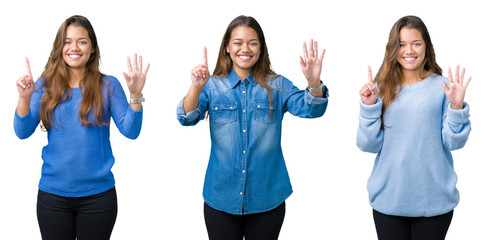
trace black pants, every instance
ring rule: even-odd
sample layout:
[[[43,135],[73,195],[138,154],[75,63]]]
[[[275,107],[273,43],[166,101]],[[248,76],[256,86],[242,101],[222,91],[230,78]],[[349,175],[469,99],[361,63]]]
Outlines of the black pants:
[[[452,219],[453,211],[447,213],[442,215],[431,217],[404,217],[387,215],[373,210],[373,215],[378,237],[379,240],[444,240]]]
[[[102,193],[85,197],[63,197],[48,193],[39,190],[38,194],[37,209],[37,215],[40,229],[43,240],[73,240],[77,238],[79,240],[105,240],[109,239],[116,220],[117,212],[117,198],[115,188]]]
[[[246,240],[277,240],[282,226],[285,214],[285,204],[284,202],[276,208],[267,212],[244,215],[234,215],[213,209],[204,202],[204,213],[206,225],[209,237],[210,240],[242,240],[244,235]]]

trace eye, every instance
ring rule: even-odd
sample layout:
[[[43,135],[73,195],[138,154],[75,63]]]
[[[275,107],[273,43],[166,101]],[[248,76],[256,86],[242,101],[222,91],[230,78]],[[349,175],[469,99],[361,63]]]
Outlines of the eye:
[[[87,44],[87,41],[81,41],[78,43],[82,45]]]
[[[242,45],[242,43],[240,42],[233,42],[234,45]]]
[[[417,47],[423,45],[420,43],[414,43],[413,46]]]
[[[260,45],[256,42],[251,42],[250,45],[253,46],[257,46]]]
[[[69,41],[65,41],[64,44],[67,45],[68,45],[72,43]]]

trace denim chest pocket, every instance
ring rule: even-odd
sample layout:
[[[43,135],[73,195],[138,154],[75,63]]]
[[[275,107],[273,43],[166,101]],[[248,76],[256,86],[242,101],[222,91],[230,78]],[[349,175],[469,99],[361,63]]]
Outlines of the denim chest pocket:
[[[212,104],[211,108],[211,112],[210,116],[214,122],[222,123],[226,123],[233,122],[237,120],[237,102],[216,102]]]
[[[270,106],[269,101],[262,101],[258,102],[254,102],[253,105],[254,109],[253,116],[255,120],[260,122],[267,123],[274,123],[275,116],[277,107],[275,103],[272,103],[270,108]],[[271,114],[270,112],[271,109]]]

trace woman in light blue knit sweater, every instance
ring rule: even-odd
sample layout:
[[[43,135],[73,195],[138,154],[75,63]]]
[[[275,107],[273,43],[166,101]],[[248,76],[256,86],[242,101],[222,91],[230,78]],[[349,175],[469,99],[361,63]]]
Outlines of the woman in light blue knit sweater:
[[[455,76],[448,68],[448,79],[442,76],[442,71],[436,62],[433,46],[426,27],[420,18],[413,16],[407,16],[398,20],[391,30],[383,62],[374,80],[369,67],[369,82],[363,86],[360,92],[361,99],[357,145],[362,151],[377,153],[373,170],[368,182],[369,199],[374,211],[374,219],[379,239],[444,239],[452,219],[453,211],[459,200],[459,194],[456,188],[457,177],[453,168],[453,159],[450,151],[462,148],[465,144],[471,129],[469,118],[469,106],[464,101],[465,92],[471,78],[465,79],[465,70],[457,66]]]

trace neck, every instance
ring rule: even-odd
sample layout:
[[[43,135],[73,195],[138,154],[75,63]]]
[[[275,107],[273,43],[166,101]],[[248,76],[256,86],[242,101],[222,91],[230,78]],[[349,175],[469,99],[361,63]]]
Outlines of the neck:
[[[236,74],[241,80],[244,80],[245,79],[251,74],[252,70],[241,69],[236,67],[233,67]]]
[[[74,68],[70,68],[70,79],[69,84],[71,88],[78,88],[80,85],[81,79],[84,77],[85,69]]]
[[[429,72],[427,71],[423,71],[424,75],[424,78],[420,73],[422,72],[419,70],[411,70],[413,71],[403,69],[402,74],[403,74],[402,78],[403,77],[401,84],[402,85],[408,85],[417,83],[421,81],[429,75]]]

